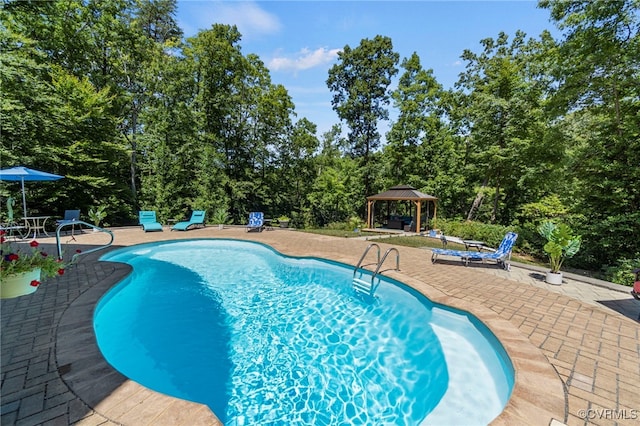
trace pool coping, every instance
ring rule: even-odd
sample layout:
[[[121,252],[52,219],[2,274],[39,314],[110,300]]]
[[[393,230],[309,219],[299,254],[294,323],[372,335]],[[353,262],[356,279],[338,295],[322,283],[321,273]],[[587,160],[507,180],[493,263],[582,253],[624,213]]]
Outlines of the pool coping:
[[[108,262],[113,265],[112,271],[70,303],[62,315],[56,329],[56,360],[61,377],[70,389],[94,411],[105,418],[120,424],[168,424],[221,425],[220,420],[204,405],[179,399],[153,391],[124,377],[109,365],[100,353],[93,330],[93,310],[102,296],[131,272],[131,266],[122,263]],[[511,323],[487,307],[448,295],[423,281],[400,272],[388,271],[383,274],[404,283],[420,292],[434,302],[469,312],[485,324],[503,345],[513,364],[515,372],[515,381],[511,397],[502,413],[492,421],[491,425],[532,424],[548,425],[553,419],[562,421],[565,415],[566,399],[562,381],[540,349],[534,345]],[[275,247],[268,242],[260,241],[282,254],[289,256],[301,256],[283,247]],[[325,253],[320,257],[344,263],[345,259],[338,254],[329,256]],[[90,254],[87,260],[98,262],[103,253]],[[234,235],[231,239],[255,241],[242,235]]]
[[[206,405],[180,399],[151,390],[127,378],[114,369],[103,357],[98,346],[93,327],[94,311],[102,296],[132,272],[130,265],[116,262],[108,262],[113,265],[112,273],[102,279],[72,301],[61,317],[56,330],[56,360],[61,378],[73,392],[98,414],[119,424],[170,425],[186,424],[195,425],[223,425],[220,421]],[[104,252],[91,255],[97,263]]]

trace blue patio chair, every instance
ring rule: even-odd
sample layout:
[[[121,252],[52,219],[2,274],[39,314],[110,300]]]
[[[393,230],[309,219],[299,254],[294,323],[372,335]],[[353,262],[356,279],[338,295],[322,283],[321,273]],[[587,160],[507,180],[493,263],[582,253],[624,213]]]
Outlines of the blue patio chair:
[[[495,252],[464,251],[449,249],[432,249],[432,255],[431,259],[432,263],[436,262],[438,255],[444,255],[460,257],[466,267],[470,260],[494,260],[506,270],[510,270],[511,253],[516,240],[519,234],[512,232],[508,232],[503,239],[498,248]]]
[[[205,222],[206,211],[192,211],[191,218],[187,221],[179,222],[174,225],[170,230],[179,230],[184,231],[188,230],[192,227],[196,228],[197,227],[205,227]]]
[[[72,236],[75,231],[76,222],[80,220],[80,210],[65,210],[63,219],[56,220],[56,224],[58,227],[62,225],[72,224],[71,231]],[[82,229],[78,223],[78,225],[80,230],[82,233]]]
[[[154,231],[163,231],[162,225],[157,220],[155,211],[139,211],[139,224],[145,232]]]
[[[251,212],[249,215],[249,222],[246,228],[247,232],[251,231],[255,231],[260,232],[264,229],[264,216],[263,212]]]

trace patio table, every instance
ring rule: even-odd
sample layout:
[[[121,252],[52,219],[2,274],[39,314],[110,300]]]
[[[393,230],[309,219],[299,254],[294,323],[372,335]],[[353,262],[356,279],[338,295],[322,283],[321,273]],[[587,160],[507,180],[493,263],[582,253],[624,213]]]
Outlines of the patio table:
[[[463,240],[463,244],[464,244],[467,251],[471,248],[475,248],[477,251],[481,251],[483,248],[487,248],[486,244],[482,241],[472,240]]]
[[[43,234],[48,237],[50,236],[46,231],[45,227],[47,220],[52,216],[32,216],[28,217],[24,217],[25,225],[27,229],[27,236],[33,232],[33,239],[35,239],[38,234]]]

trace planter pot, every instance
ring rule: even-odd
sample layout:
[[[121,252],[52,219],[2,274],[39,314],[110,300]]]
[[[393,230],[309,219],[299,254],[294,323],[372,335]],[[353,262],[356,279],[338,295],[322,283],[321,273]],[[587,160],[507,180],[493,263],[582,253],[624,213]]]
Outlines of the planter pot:
[[[280,221],[279,223],[279,227],[282,228],[288,228],[289,226],[289,221]]]
[[[38,268],[31,271],[14,275],[7,277],[3,277],[0,286],[0,298],[5,299],[18,297],[24,295],[30,294],[36,291],[38,287],[30,285],[33,280],[40,280],[41,270]]]
[[[549,271],[546,275],[546,282],[553,285],[561,285],[563,277],[562,272],[558,272],[556,273]]]
[[[223,230],[224,228],[224,224],[218,224],[218,228],[219,230]]]

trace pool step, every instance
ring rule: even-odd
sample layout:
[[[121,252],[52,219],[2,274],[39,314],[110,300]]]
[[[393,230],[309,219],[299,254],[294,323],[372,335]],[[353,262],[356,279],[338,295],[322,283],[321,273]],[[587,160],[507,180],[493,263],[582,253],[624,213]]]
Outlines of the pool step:
[[[373,291],[373,285],[371,281],[369,280],[366,281],[358,278],[354,278],[352,284],[354,290],[371,295]]]

